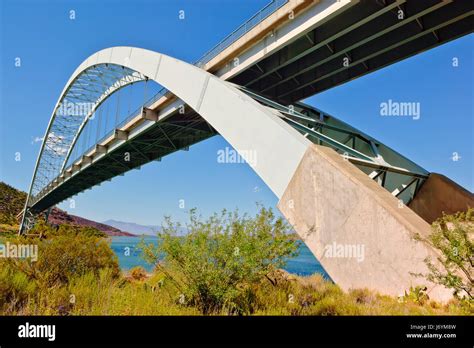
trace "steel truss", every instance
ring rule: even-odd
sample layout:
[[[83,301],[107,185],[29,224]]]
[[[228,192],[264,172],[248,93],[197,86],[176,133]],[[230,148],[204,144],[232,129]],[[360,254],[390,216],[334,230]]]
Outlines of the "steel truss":
[[[122,88],[132,83],[145,80],[145,76],[138,72],[122,66],[111,64],[98,64],[90,67],[77,76],[67,87],[55,107],[43,140],[28,194],[21,225],[25,225],[31,222],[31,215],[27,209],[33,201],[37,200],[39,193],[58,175],[65,164],[84,126],[101,104],[110,96]]]
[[[388,190],[404,204],[408,204],[414,197],[423,183],[427,178],[429,173],[421,167],[403,157],[371,137],[349,126],[318,109],[302,103],[296,103],[296,105],[285,106],[260,95],[242,86],[234,85],[262,104],[275,110],[276,114],[314,143],[332,148],[369,175],[369,177]],[[392,160],[389,164],[383,154],[385,151]]]

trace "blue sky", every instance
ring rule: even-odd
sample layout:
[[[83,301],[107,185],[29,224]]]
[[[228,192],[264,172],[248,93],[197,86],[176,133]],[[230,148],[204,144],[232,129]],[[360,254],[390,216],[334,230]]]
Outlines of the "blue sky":
[[[266,4],[268,0],[104,1],[44,1],[0,0],[0,49],[1,55],[0,80],[0,180],[27,191],[40,143],[33,140],[43,135],[52,110],[64,85],[75,68],[89,55],[103,48],[120,45],[141,47],[161,52],[189,62],[194,61],[231,31]],[[474,190],[473,132],[473,34],[325,92],[308,99],[309,103],[345,121],[380,140],[428,170],[446,175],[470,190]],[[75,197],[75,209],[70,209],[66,203],[60,206],[74,214],[100,221],[111,219],[148,224],[160,224],[164,214],[183,220],[187,209],[197,207],[205,215],[223,208],[238,208],[244,212],[255,212],[255,201],[274,208],[278,200],[253,171],[245,164],[217,164],[216,152],[229,145],[219,136],[193,146],[188,152],[182,151],[133,171]],[[420,102],[421,118],[380,117],[380,103],[390,100]],[[179,20],[179,10],[185,10],[185,20]],[[15,67],[15,57],[21,57],[21,67]],[[452,161],[453,153],[459,153],[459,161]],[[460,66],[452,67],[453,58],[457,58]],[[70,10],[74,10],[77,18],[70,20]],[[16,152],[21,153],[21,161],[15,161]],[[180,208],[180,200],[184,200],[185,208]]]

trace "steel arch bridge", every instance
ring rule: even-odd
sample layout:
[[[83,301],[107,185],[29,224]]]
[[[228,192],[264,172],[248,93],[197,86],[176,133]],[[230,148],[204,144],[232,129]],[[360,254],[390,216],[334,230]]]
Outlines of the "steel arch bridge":
[[[281,105],[242,87],[226,82],[195,66],[152,51],[129,47],[114,47],[97,52],[84,61],[71,76],[57,102],[48,125],[33,174],[20,233],[31,227],[30,217],[43,211],[71,196],[135,167],[160,158],[167,154],[219,133],[237,150],[254,150],[260,158],[253,168],[280,199],[307,148],[311,142],[332,147],[363,170],[372,178],[406,203],[413,198],[428,172],[371,137],[316,109],[300,103],[290,107]],[[165,87],[153,99],[123,121],[68,166],[79,138],[97,110],[105,100],[121,89],[134,83],[152,80]],[[160,97],[165,98],[170,92],[181,100],[181,104],[162,112],[148,108]],[[92,106],[77,115],[69,113],[66,107],[67,103],[79,104],[86,103]],[[146,134],[152,135],[153,129],[162,134],[151,139],[162,140],[167,146],[138,141]],[[131,156],[134,160],[127,164],[120,156],[113,158],[114,154],[125,153],[123,146],[127,146],[139,156]],[[180,126],[175,121],[184,102],[193,110],[180,117]],[[98,172],[93,177],[78,179],[85,170],[91,175],[91,168]],[[179,136],[186,135],[184,141],[171,140],[176,136],[176,129]],[[109,172],[103,177],[101,171],[104,166]],[[164,131],[166,127],[173,127],[173,132]],[[114,164],[104,163],[107,159]]]
[[[428,233],[429,225],[407,207],[402,213],[400,208],[414,199],[430,173],[372,137],[317,109],[301,103],[282,105],[241,86],[223,80],[196,66],[156,52],[134,47],[111,47],[93,54],[78,67],[69,79],[56,104],[46,131],[35,167],[20,227],[19,234],[28,233],[38,215],[74,195],[119,175],[218,134],[222,135],[245,159],[247,151],[254,151],[258,160],[247,162],[279,199],[279,208],[334,280],[345,289],[370,284],[379,291],[391,294],[398,293],[419,282],[409,274],[415,264],[415,271],[424,271],[423,259],[434,251],[408,237],[408,233]],[[121,90],[138,83],[148,84],[152,81],[163,87],[155,96],[119,122],[112,123],[112,129],[81,151],[78,141],[95,119],[93,115],[105,103]],[[374,250],[368,257],[371,261],[363,266],[325,258],[321,245],[336,237],[352,240],[351,231]],[[77,114],[65,111],[67,103],[90,105]],[[446,289],[431,285],[433,298],[446,299]],[[386,262],[398,264],[396,271],[386,271]],[[385,241],[395,238],[394,242],[404,244],[386,247]],[[367,223],[362,230],[359,224]]]

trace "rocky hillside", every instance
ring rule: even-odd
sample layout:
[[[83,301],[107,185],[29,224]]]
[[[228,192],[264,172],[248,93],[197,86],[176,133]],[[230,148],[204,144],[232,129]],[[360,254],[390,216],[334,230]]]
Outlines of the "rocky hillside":
[[[26,193],[18,190],[13,187],[2,182],[0,182],[0,224],[17,224],[16,217],[18,213],[22,210],[25,203]]]
[[[16,217],[22,210],[26,197],[26,193],[18,190],[6,183],[0,182],[0,224],[7,225],[17,225],[18,223]],[[67,212],[57,208],[53,208],[49,217],[49,222],[56,225],[67,223],[72,225],[93,227],[105,233],[110,236],[135,236],[135,235],[121,230],[114,227],[77,216],[69,214]]]
[[[53,224],[58,225],[64,223],[73,224],[71,225],[87,226],[95,228],[105,233],[110,236],[135,236],[135,235],[121,230],[106,224],[100,223],[87,219],[77,216],[69,214],[62,210],[57,208],[53,208],[49,217],[49,222]]]

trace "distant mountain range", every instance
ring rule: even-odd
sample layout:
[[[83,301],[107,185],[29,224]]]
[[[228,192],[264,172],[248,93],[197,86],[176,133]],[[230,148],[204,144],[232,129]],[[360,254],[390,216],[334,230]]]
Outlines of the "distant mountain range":
[[[156,236],[157,232],[162,228],[160,226],[148,225],[141,225],[136,223],[130,222],[126,222],[110,219],[103,222],[103,224],[109,225],[122,231],[125,231],[137,235],[147,235]]]
[[[158,232],[162,230],[161,226],[155,225],[141,225],[136,223],[130,222],[126,222],[110,219],[103,222],[103,224],[114,227],[122,231],[126,231],[135,235],[143,235],[156,236]],[[188,228],[181,226],[178,231],[178,235],[186,235]]]

